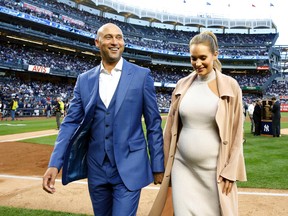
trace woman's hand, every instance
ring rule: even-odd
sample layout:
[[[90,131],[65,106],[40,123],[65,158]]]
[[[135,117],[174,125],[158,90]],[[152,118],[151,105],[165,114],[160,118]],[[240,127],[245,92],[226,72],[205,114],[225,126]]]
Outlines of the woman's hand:
[[[234,181],[231,181],[222,177],[221,175],[218,180],[218,184],[222,182],[225,184],[223,184],[222,193],[223,193],[227,195],[231,192]]]

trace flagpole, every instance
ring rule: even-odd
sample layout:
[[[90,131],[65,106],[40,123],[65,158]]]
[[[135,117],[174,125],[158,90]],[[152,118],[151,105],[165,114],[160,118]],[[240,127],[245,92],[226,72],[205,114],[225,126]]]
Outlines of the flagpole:
[[[272,28],[273,26],[272,27],[273,24],[273,20],[274,22],[273,18],[273,14],[274,4],[273,5],[270,1],[269,12],[269,16]],[[276,29],[275,27],[276,31],[276,33],[278,33],[278,29],[276,25]]]

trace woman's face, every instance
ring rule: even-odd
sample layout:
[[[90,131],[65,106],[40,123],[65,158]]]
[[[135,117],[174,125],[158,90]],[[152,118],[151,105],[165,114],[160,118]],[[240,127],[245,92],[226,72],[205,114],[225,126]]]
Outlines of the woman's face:
[[[207,75],[209,73],[213,70],[213,64],[214,60],[216,60],[218,56],[218,52],[217,51],[214,53],[211,52],[210,47],[204,44],[192,44],[190,47],[190,54],[191,62],[192,66],[197,73],[198,75],[203,76]]]

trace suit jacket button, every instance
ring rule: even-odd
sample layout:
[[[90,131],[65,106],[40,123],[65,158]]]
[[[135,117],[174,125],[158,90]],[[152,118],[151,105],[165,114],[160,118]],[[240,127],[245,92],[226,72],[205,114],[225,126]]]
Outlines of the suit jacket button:
[[[226,145],[228,144],[228,141],[224,141],[223,144]]]

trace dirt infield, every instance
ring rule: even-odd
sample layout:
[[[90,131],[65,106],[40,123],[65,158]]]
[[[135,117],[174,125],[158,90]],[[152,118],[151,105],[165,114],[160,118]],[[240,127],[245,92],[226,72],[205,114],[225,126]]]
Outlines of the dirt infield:
[[[41,177],[45,171],[48,163],[49,158],[53,148],[52,146],[25,143],[10,141],[26,137],[40,136],[42,134],[50,134],[56,131],[44,131],[36,134],[31,133],[9,136],[0,136],[0,185],[1,189],[0,196],[0,206],[10,206],[34,209],[44,209],[69,212],[80,213],[93,214],[87,188],[87,184],[85,180],[76,182],[63,187],[60,182],[57,182],[56,187],[57,192],[53,195],[45,193],[42,189],[41,184],[42,182]],[[288,191],[278,190],[256,189],[239,189],[239,210],[240,216],[271,216],[288,215]],[[151,185],[142,190],[140,204],[137,216],[146,216],[158,192],[158,186]],[[11,140],[7,143],[5,140]]]

